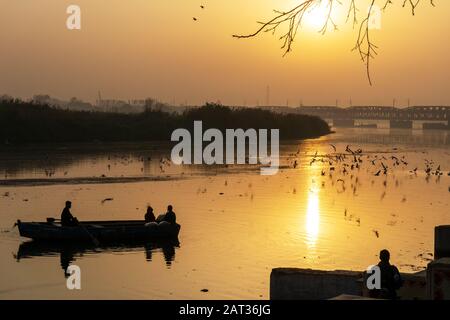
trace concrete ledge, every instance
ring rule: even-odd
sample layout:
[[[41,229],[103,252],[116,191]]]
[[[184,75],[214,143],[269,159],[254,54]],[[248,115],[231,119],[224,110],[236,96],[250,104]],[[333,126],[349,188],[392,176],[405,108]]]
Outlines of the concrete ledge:
[[[362,296],[348,295],[344,294],[330,299],[328,300],[378,300],[371,298]]]
[[[404,282],[402,287],[397,292],[398,298],[402,300],[428,300],[427,289],[427,283],[426,270],[418,273],[412,274],[406,274],[402,273],[401,275]]]
[[[427,290],[429,298],[433,300],[450,300],[450,258],[442,258],[429,263],[427,269]]]
[[[307,269],[291,268],[277,268],[272,270],[270,278],[270,298],[273,300],[316,300],[333,299],[342,300],[346,297],[358,297],[369,298],[369,293],[365,286],[365,272],[349,271],[338,270],[334,271],[327,271]],[[426,271],[414,274],[401,274],[405,285],[397,292],[399,299],[406,300],[423,300],[427,299],[427,282]],[[337,299],[340,295],[341,299]]]
[[[330,299],[343,294],[358,296],[362,296],[362,291],[361,280],[363,275],[361,272],[347,271],[325,271],[308,269],[286,268],[277,268],[272,270],[270,280],[270,298],[273,300],[315,300]]]
[[[434,255],[435,259],[437,259],[445,257],[450,257],[450,225],[443,225],[439,226],[435,226],[435,251]]]

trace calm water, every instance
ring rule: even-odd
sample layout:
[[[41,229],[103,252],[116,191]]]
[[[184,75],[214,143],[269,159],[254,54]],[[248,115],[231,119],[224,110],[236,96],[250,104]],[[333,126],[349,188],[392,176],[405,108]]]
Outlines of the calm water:
[[[128,144],[61,146],[32,146],[18,150],[0,150],[0,298],[63,298],[180,299],[184,298],[219,299],[265,299],[269,297],[269,275],[273,267],[289,267],[360,270],[377,261],[377,254],[382,247],[391,250],[392,260],[403,272],[421,271],[433,256],[433,227],[438,224],[450,224],[450,175],[450,137],[447,131],[394,131],[375,129],[340,129],[334,134],[318,139],[285,143],[281,148],[283,168],[276,176],[260,176],[257,167],[175,167],[164,160],[171,152],[167,146],[155,144]],[[140,219],[150,203],[158,214],[172,203],[182,228],[178,243],[149,243],[110,248],[50,248],[19,238],[17,228],[11,228],[16,220],[42,220],[50,216],[58,216],[66,199],[72,200],[74,214],[80,219],[98,220],[113,219]],[[71,263],[80,266],[82,271],[82,290],[66,290],[63,268]],[[339,163],[329,161],[325,155],[345,152],[347,144],[352,150],[363,149],[357,169],[351,155]],[[388,167],[387,175],[374,176],[382,167],[381,162]],[[430,176],[425,173],[427,163],[432,168]],[[439,165],[442,175],[435,175]],[[106,197],[114,200],[102,202]],[[416,173],[409,172],[417,167]]]

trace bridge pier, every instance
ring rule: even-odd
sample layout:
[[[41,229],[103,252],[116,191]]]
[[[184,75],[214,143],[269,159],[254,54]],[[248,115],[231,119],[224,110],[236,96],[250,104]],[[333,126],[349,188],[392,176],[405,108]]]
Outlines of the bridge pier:
[[[412,129],[413,127],[413,121],[407,120],[390,120],[390,128],[397,128],[408,129]]]
[[[352,119],[333,119],[333,126],[336,127],[354,127],[354,120]]]
[[[354,123],[355,127],[364,128],[373,128],[384,129],[388,129],[390,128],[390,124],[389,120],[366,119],[361,119],[357,118],[358,119],[354,119]]]
[[[433,130],[437,129],[440,130],[450,129],[449,122],[447,121],[422,121],[418,120],[420,121],[414,121],[413,125],[413,129]]]

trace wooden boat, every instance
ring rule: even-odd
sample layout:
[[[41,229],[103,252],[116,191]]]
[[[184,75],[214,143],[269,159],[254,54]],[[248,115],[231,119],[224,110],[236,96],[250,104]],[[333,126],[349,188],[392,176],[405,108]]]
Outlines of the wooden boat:
[[[112,221],[90,221],[80,222],[80,226],[67,227],[55,222],[53,218],[45,222],[27,222],[17,221],[17,225],[21,236],[41,241],[74,242],[98,242],[102,243],[122,241],[132,241],[149,239],[172,238],[177,238],[180,230],[180,224],[171,224],[166,222],[146,224],[144,221],[134,220]]]

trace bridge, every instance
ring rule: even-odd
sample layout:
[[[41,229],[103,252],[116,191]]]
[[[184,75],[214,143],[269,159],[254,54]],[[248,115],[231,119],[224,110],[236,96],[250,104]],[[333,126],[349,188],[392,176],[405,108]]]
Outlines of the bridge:
[[[331,107],[300,107],[295,109],[297,113],[318,116],[330,122],[335,126],[377,126],[377,122],[384,121],[388,121],[391,128],[412,128],[435,129],[450,129],[450,107],[440,106],[417,106],[405,108],[386,107],[376,106],[356,106],[347,108]]]

